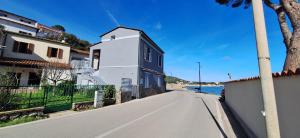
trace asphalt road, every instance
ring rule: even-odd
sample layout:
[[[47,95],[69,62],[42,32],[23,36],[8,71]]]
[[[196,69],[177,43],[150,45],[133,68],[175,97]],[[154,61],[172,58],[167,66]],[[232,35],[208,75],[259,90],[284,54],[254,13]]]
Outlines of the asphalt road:
[[[10,138],[93,138],[95,137],[100,138],[104,137],[119,138],[217,138],[224,137],[224,132],[222,135],[222,124],[215,122],[223,122],[218,120],[218,108],[215,104],[215,99],[203,94],[199,94],[185,91],[175,91],[141,99],[135,100],[123,104],[115,105],[94,110],[87,111],[59,117],[42,120],[15,126],[0,128],[0,137],[3,138],[9,137]]]

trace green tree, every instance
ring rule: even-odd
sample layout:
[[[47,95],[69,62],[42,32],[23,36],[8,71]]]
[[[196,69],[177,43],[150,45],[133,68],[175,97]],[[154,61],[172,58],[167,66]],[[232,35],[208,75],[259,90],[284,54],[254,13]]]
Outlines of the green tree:
[[[263,0],[264,4],[271,9],[276,13],[282,35],[284,40],[284,44],[286,49],[286,56],[285,63],[283,69],[284,70],[295,70],[300,67],[300,5],[298,1],[299,0],[279,0],[279,2],[273,2],[270,0]],[[251,4],[251,0],[216,0],[217,3],[224,5],[230,5],[233,7],[238,7],[243,6],[247,9]],[[290,27],[288,21],[290,21],[291,26]]]
[[[63,32],[65,32],[66,31],[64,27],[61,25],[55,25],[50,28],[53,28],[59,30]]]
[[[63,36],[66,42],[67,43],[71,45],[71,46],[76,48],[79,49],[87,49],[87,46],[91,45],[88,41],[79,39],[76,35],[69,33],[65,32],[66,31],[65,28],[61,25],[55,25],[51,27],[58,30],[59,30],[65,33],[63,35]]]

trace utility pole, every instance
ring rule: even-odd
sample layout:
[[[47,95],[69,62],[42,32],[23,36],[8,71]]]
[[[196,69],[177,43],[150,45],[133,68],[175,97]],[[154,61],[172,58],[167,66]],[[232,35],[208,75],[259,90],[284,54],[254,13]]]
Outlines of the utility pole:
[[[263,9],[262,0],[252,0],[254,19],[256,36],[257,46],[258,59],[259,65],[260,77],[262,89],[263,103],[264,103],[265,117],[267,133],[267,137],[270,138],[280,138],[280,132],[278,120],[278,115],[277,111],[276,100],[272,75],[270,59],[268,45],[267,35],[265,25],[264,13]]]
[[[199,82],[199,87],[198,91],[201,92],[202,92],[201,89],[201,63],[199,62],[197,62],[199,66],[198,76],[199,74],[198,78],[199,76],[199,81],[198,84]]]

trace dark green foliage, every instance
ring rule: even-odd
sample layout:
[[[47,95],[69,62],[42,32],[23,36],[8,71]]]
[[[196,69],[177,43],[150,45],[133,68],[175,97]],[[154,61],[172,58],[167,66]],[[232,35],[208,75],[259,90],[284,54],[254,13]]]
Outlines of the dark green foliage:
[[[64,32],[66,31],[64,27],[61,25],[55,25],[51,27],[54,29],[56,29],[61,31]]]
[[[222,5],[224,5],[231,6],[235,8],[236,7],[240,7],[238,6],[244,5],[244,8],[248,8],[251,4],[251,0],[216,0],[216,2]]]
[[[0,26],[0,30],[4,30],[5,28],[5,26],[1,25]]]
[[[88,41],[84,40],[80,40],[78,37],[73,34],[71,34],[65,33],[64,36],[66,43],[70,44],[72,47],[79,49],[86,50],[89,45],[91,45]]]
[[[104,86],[104,94],[103,99],[110,99],[115,98],[116,91],[115,86],[111,85],[106,85],[108,86]]]
[[[15,74],[11,73],[1,73],[0,71],[0,111],[5,110],[9,110],[16,107],[16,105],[14,101],[19,101],[19,99],[15,90],[14,89],[18,86]],[[7,87],[1,87],[3,86],[9,86]]]
[[[73,47],[78,49],[87,50],[87,48],[90,44],[91,46],[90,42],[86,41],[87,40],[82,40],[75,35],[70,33],[67,33],[65,29],[62,25],[55,25],[51,27],[58,30],[59,30],[63,32],[64,32],[63,36],[66,42],[67,43],[71,45]]]

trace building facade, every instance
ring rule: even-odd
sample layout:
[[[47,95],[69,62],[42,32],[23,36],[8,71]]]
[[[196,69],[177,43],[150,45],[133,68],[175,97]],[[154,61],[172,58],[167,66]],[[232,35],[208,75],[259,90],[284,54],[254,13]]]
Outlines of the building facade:
[[[6,72],[13,73],[16,77],[18,81],[18,85],[22,86],[33,85],[40,85],[41,76],[45,67],[50,64],[59,68],[64,69],[69,67],[70,47],[64,43],[56,41],[44,39],[36,37],[18,33],[3,31],[4,35],[1,44],[5,48],[2,48],[0,58],[0,64],[1,72]]]
[[[38,31],[37,25],[37,21],[12,13],[6,11],[0,10],[0,25],[4,26],[4,29],[7,31],[23,34],[29,35],[32,36],[36,36],[36,35]]]
[[[94,81],[93,80],[90,76],[92,72],[91,73],[91,69],[89,65],[89,52],[87,51],[71,48],[70,59],[70,64],[72,68],[74,74],[76,74],[76,78],[75,78],[77,86],[78,85],[94,85]]]
[[[101,43],[96,44],[90,47],[90,64],[94,71],[94,76],[97,77],[99,83],[104,84],[115,85],[117,89],[121,88],[123,81],[121,80],[129,80],[130,84],[136,87],[138,92],[139,97],[144,97],[165,91],[164,72],[163,60],[164,56],[164,51],[154,42],[141,30],[130,28],[122,27],[118,27],[106,33],[101,36]]]

